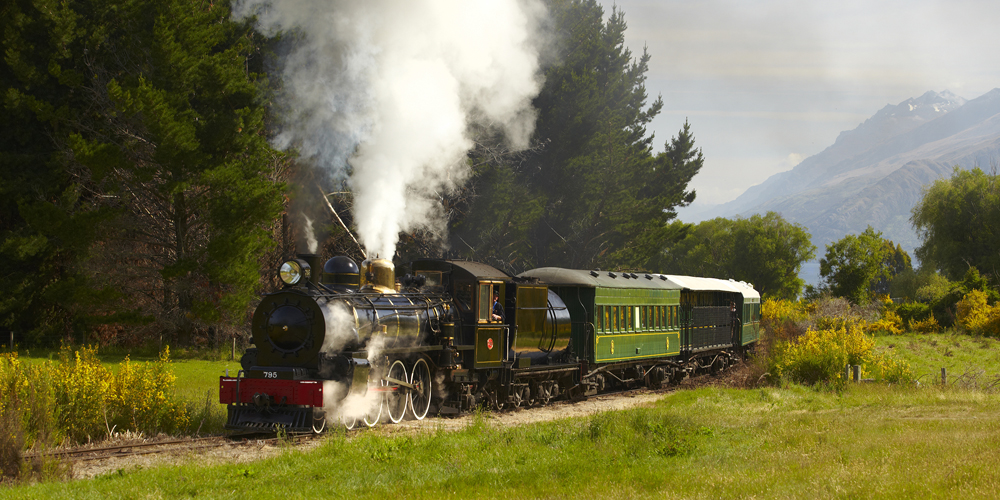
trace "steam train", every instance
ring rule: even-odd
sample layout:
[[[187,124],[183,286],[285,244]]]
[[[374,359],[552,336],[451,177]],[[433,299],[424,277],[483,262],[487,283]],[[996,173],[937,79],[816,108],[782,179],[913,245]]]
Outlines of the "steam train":
[[[331,258],[320,268],[317,255],[301,255],[282,264],[278,273],[285,287],[264,297],[252,316],[252,345],[243,355],[238,375],[220,377],[220,403],[228,405],[227,429],[268,430],[280,427],[293,432],[321,432],[328,422],[352,427],[437,414],[456,414],[485,404],[494,409],[546,403],[555,398],[581,399],[612,387],[659,386],[697,373],[720,371],[751,350],[759,339],[760,296],[747,282],[658,274],[542,268],[511,276],[490,266],[472,261],[425,259],[411,263],[411,272],[397,280],[391,260],[371,259],[359,264],[345,256]]]

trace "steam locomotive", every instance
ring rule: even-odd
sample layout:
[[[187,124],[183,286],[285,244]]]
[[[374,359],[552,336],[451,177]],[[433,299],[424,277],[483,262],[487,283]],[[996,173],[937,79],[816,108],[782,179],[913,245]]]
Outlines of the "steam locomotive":
[[[397,280],[392,262],[384,259],[367,260],[360,266],[347,256],[332,257],[320,268],[317,255],[301,255],[282,264],[278,273],[285,287],[264,297],[252,317],[252,345],[243,356],[237,377],[220,377],[220,403],[228,405],[227,429],[283,429],[298,432],[321,432],[329,422],[352,427],[408,418],[423,419],[429,414],[456,414],[484,404],[494,409],[546,403],[555,398],[581,399],[612,387],[656,387],[697,373],[720,371],[752,349],[759,338],[760,296],[747,282],[643,273],[539,268],[514,277],[483,263],[456,260],[424,259],[411,263],[411,272]]]

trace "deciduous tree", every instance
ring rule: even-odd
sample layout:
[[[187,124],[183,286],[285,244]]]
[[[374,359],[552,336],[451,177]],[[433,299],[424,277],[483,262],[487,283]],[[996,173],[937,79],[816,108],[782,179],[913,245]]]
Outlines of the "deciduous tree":
[[[850,234],[826,247],[826,254],[820,261],[820,273],[826,287],[835,295],[844,297],[857,304],[865,304],[871,299],[874,285],[882,279],[890,278],[890,269],[887,263],[887,248],[881,234],[869,226],[864,232],[858,235]]]
[[[923,241],[915,252],[923,266],[930,266],[941,271],[951,280],[961,279],[969,267],[975,267],[996,282],[1000,277],[1000,215],[1000,184],[996,173],[986,174],[980,169],[965,170],[955,167],[950,178],[937,180],[926,190],[921,201],[914,206],[910,219]]]
[[[813,258],[815,254],[815,247],[807,230],[800,225],[787,222],[777,213],[769,212],[762,216],[757,214],[747,218],[724,219],[719,218],[699,223],[687,232],[684,239],[668,247],[663,254],[663,270],[668,273],[714,277],[722,279],[734,279],[751,283],[761,293],[771,297],[789,299],[795,298],[802,289],[803,281],[798,275],[803,263]]]

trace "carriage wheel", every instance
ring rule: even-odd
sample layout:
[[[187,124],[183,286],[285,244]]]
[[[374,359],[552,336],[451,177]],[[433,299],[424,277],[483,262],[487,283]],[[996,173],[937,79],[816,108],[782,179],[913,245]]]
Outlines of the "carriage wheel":
[[[392,390],[386,392],[386,405],[389,418],[394,423],[400,422],[404,417],[407,406],[407,396],[405,393],[406,389],[392,382],[387,382],[388,387]],[[399,360],[392,362],[387,378],[405,382],[408,380],[404,364]]]
[[[415,388],[408,393],[409,407],[414,418],[421,421],[427,415],[430,404],[432,392],[432,381],[429,368],[425,360],[421,357],[415,363],[410,376],[410,383]]]

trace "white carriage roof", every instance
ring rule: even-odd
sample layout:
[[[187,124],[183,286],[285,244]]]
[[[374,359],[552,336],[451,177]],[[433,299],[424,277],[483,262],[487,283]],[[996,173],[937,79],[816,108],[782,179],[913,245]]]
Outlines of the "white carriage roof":
[[[714,278],[695,277],[671,275],[665,275],[668,279],[683,288],[695,291],[722,291],[740,293],[746,298],[760,298],[759,293],[748,283],[732,280],[726,280]]]

